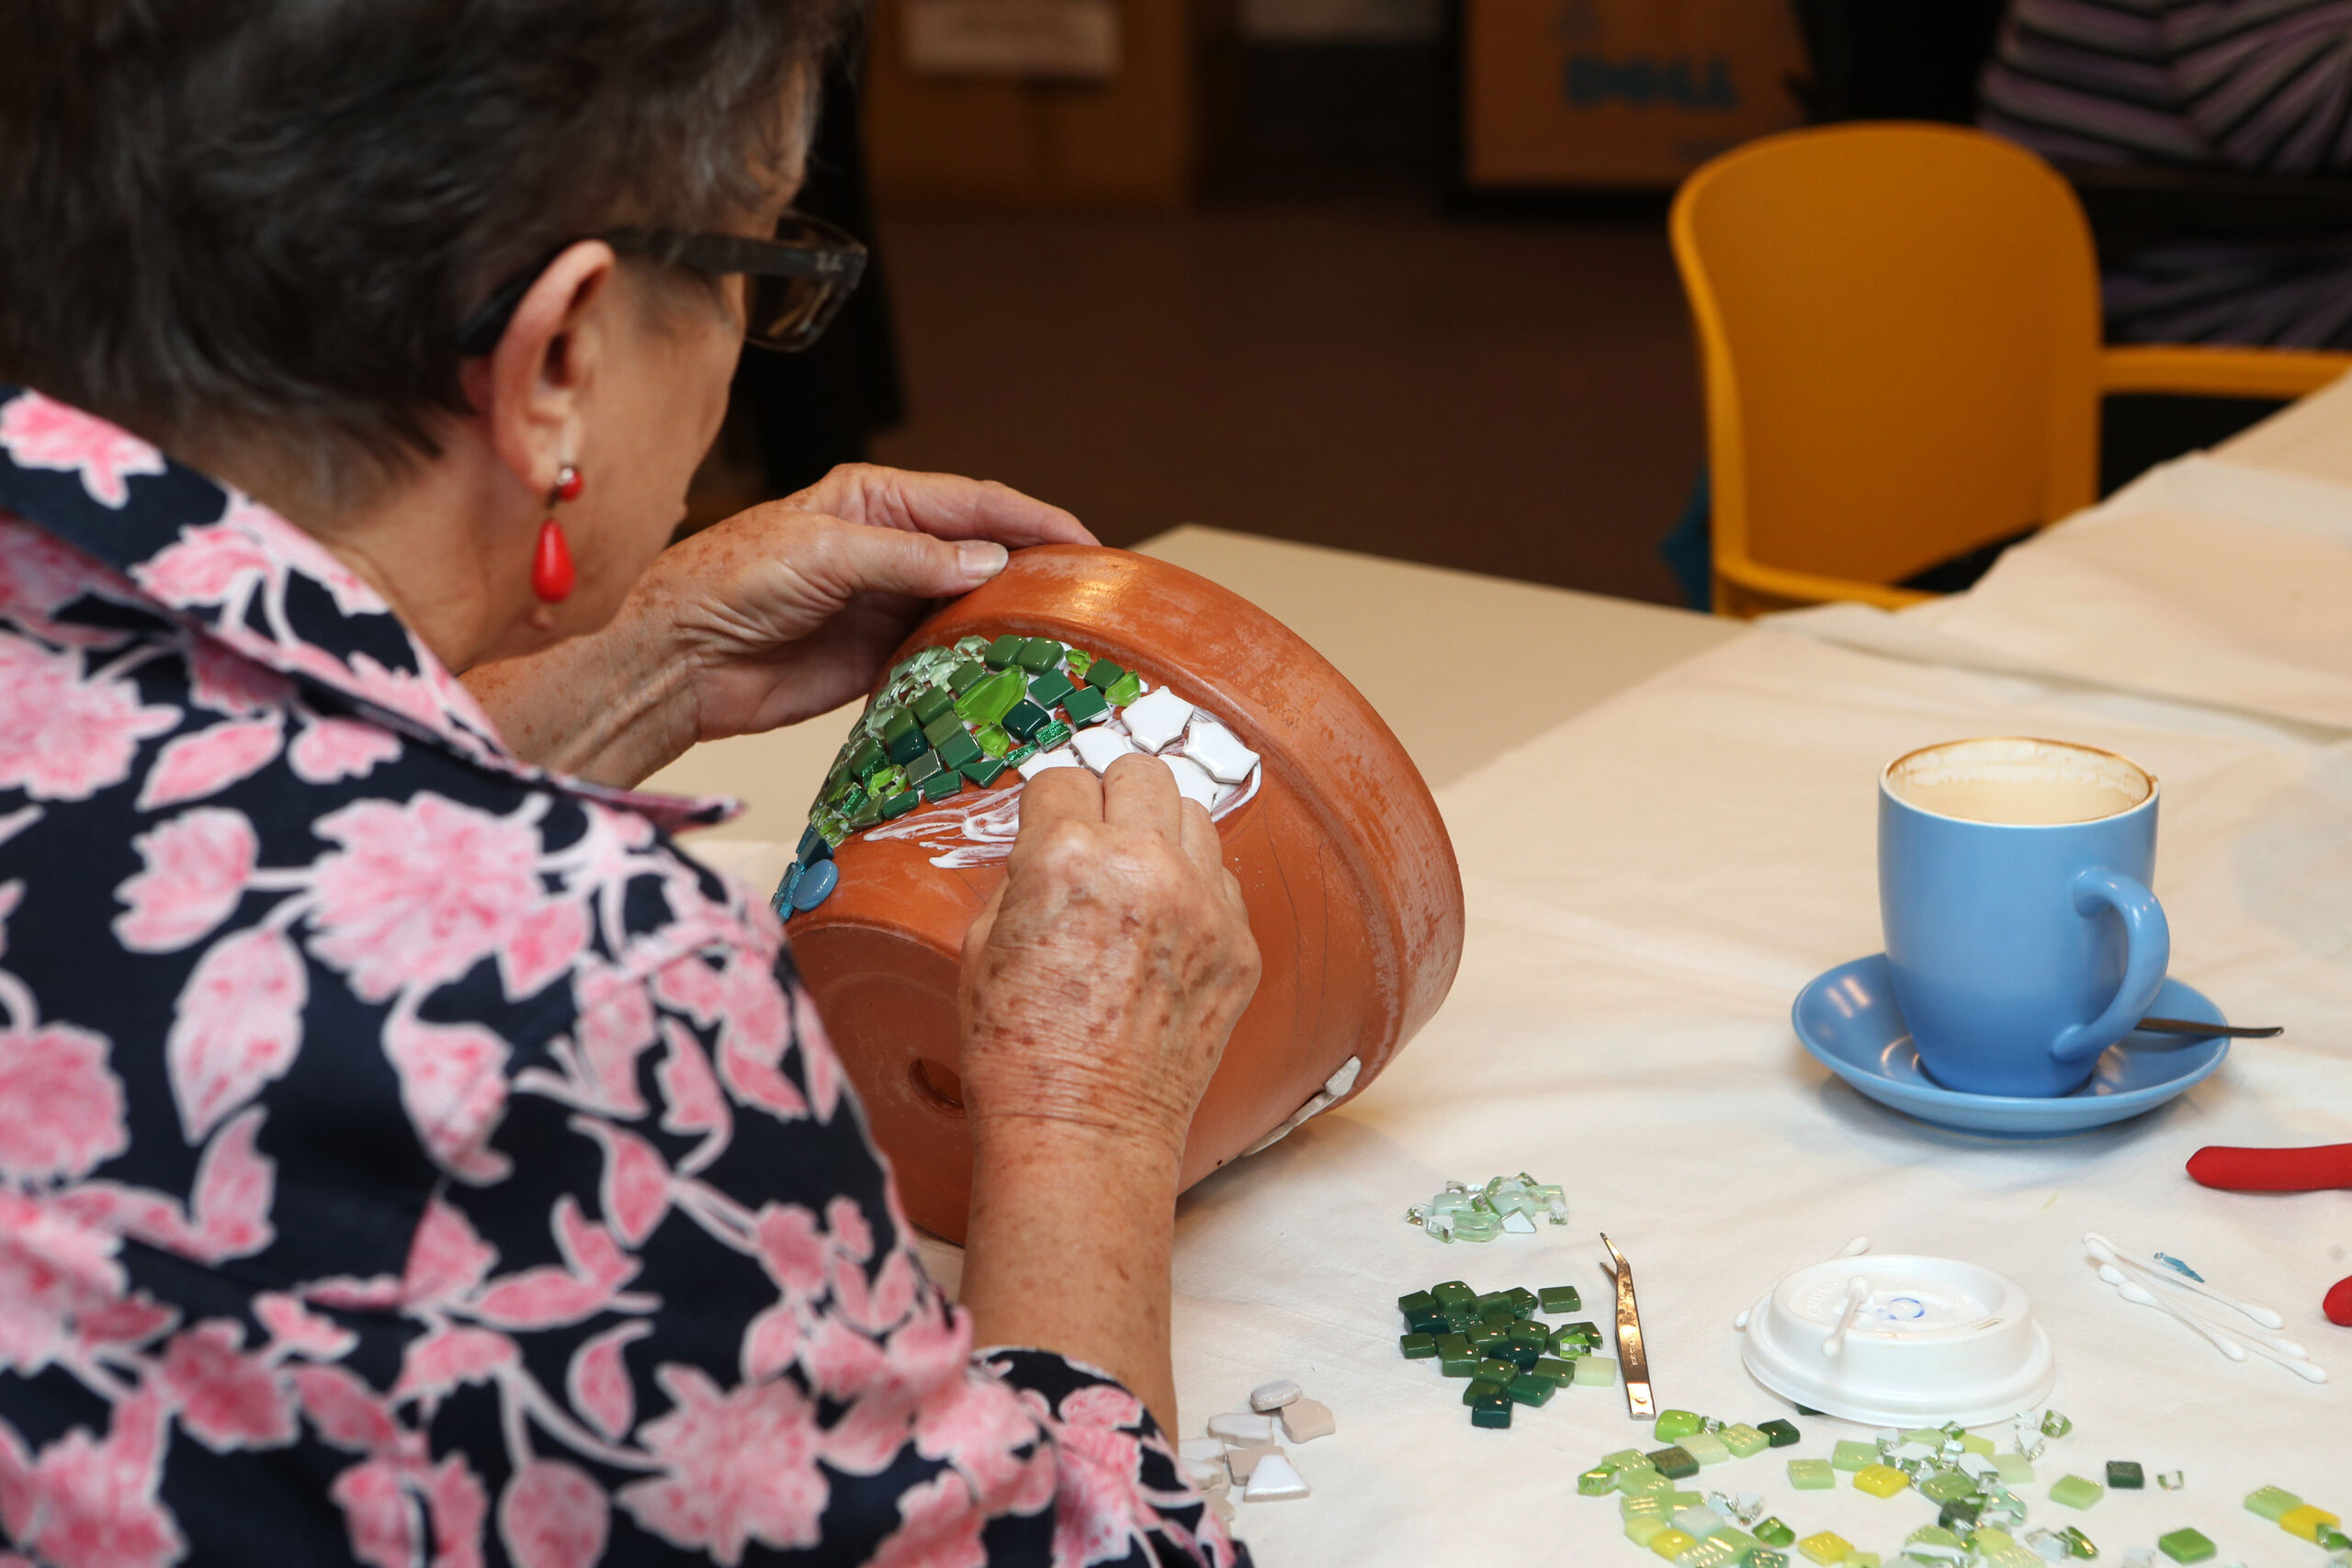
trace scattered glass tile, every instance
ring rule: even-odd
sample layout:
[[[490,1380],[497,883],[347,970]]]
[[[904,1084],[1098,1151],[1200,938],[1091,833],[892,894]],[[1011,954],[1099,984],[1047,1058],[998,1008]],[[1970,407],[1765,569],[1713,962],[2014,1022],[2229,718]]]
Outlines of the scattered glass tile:
[[[1684,1551],[1696,1543],[1696,1538],[1669,1525],[1652,1535],[1646,1544],[1655,1554],[1669,1562],[1675,1562]]]
[[[2275,1521],[2281,1529],[2306,1540],[2316,1542],[2322,1527],[2335,1527],[2341,1522],[2337,1516],[2314,1505],[2305,1504],[2280,1514]]]
[[[2051,1438],[2064,1438],[2071,1432],[2073,1426],[2071,1419],[2053,1408],[2044,1412],[2040,1424],[2040,1429],[2044,1436]]]
[[[934,688],[928,688],[917,694],[908,705],[915,723],[927,728],[940,720],[953,716],[954,699],[949,693]]]
[[[947,688],[951,694],[959,696],[976,683],[986,677],[987,668],[979,661],[968,660],[958,664],[947,677]]]
[[[1802,1434],[1794,1425],[1785,1419],[1776,1418],[1758,1424],[1757,1428],[1768,1437],[1770,1447],[1776,1449],[1794,1446],[1802,1440]]]
[[[983,787],[991,786],[1007,769],[1007,764],[1000,760],[982,756],[962,765],[960,772],[975,784]]]
[[[1408,1333],[1399,1338],[1400,1354],[1406,1359],[1412,1359],[1435,1358],[1439,1353],[1436,1338],[1426,1333]]]
[[[1932,1502],[1941,1504],[1973,1495],[1977,1489],[1973,1479],[1961,1472],[1954,1471],[1930,1476],[1917,1483],[1919,1492]]]
[[[1587,1356],[1574,1359],[1575,1374],[1574,1380],[1577,1386],[1608,1386],[1616,1383],[1619,1371],[1618,1362],[1615,1358]]]
[[[1847,1562],[1854,1552],[1851,1544],[1833,1532],[1823,1531],[1804,1538],[1797,1543],[1797,1549],[1809,1562],[1825,1567]]]
[[[1701,1539],[1678,1553],[1673,1560],[1679,1568],[1730,1568],[1740,1560],[1742,1553],[1730,1542],[1716,1539]]]
[[[1090,652],[1074,647],[1067,648],[1064,658],[1065,666],[1073,681],[1084,682],[1092,665],[1093,657]]]
[[[1684,1449],[1670,1445],[1647,1454],[1655,1470],[1660,1474],[1669,1479],[1680,1479],[1698,1473],[1699,1464]]]
[[[1911,1478],[1901,1470],[1883,1464],[1871,1464],[1855,1472],[1853,1484],[1856,1489],[1882,1498],[1891,1497],[1911,1487]]]
[[[1836,1472],[1828,1461],[1817,1459],[1799,1459],[1788,1461],[1787,1471],[1790,1485],[1795,1490],[1829,1490],[1834,1488]]]
[[[2276,1486],[2264,1486],[2247,1496],[2244,1505],[2245,1508],[2261,1517],[2275,1522],[2290,1510],[2302,1506],[2302,1501],[2298,1495]]]
[[[1730,1450],[1717,1435],[1702,1430],[1679,1438],[1677,1445],[1702,1467],[1709,1467],[1727,1461],[1732,1456]]]
[[[1771,1446],[1770,1437],[1757,1427],[1742,1422],[1728,1426],[1717,1436],[1732,1456],[1742,1460],[1749,1458]]]
[[[1107,699],[1112,705],[1124,708],[1136,702],[1144,693],[1144,684],[1140,676],[1131,671],[1123,673],[1108,686],[1102,688]]]
[[[1837,1471],[1853,1472],[1877,1462],[1879,1456],[1876,1448],[1869,1443],[1854,1439],[1839,1439],[1835,1443],[1829,1462]]]
[[[1028,700],[1048,709],[1059,705],[1075,689],[1069,679],[1058,670],[1048,669],[1031,681],[1027,690]]]
[[[1124,668],[1106,658],[1096,655],[1084,671],[1084,678],[1088,684],[1095,689],[1106,692],[1128,673]]]
[[[2051,1501],[2076,1509],[2086,1509],[2094,1506],[2104,1496],[2105,1488],[2098,1483],[2069,1473],[2051,1484],[2048,1495]]]
[[[1100,693],[1089,688],[1080,688],[1064,700],[1063,709],[1072,726],[1082,728],[1102,723],[1108,718],[1111,711],[1110,704]]]
[[[1660,1412],[1654,1420],[1653,1438],[1662,1443],[1672,1443],[1688,1435],[1701,1430],[1701,1418],[1696,1413],[1678,1408],[1668,1408]]]
[[[2086,1534],[2076,1527],[2065,1526],[2058,1531],[2059,1538],[2065,1543],[2069,1555],[2075,1558],[2087,1560],[2098,1556],[2098,1549]]]
[[[2157,1540],[2157,1548],[2175,1562],[2186,1564],[2204,1562],[2215,1556],[2218,1549],[2213,1541],[2194,1528],[2183,1528],[2160,1536]]]
[[[880,816],[885,820],[890,820],[905,815],[921,803],[921,796],[910,789],[887,797],[882,803]]]
[[[1057,666],[1062,656],[1063,645],[1050,638],[1032,637],[1024,642],[1012,661],[1034,675]]]
[[[1580,1495],[1592,1496],[1606,1495],[1614,1489],[1615,1472],[1608,1468],[1598,1466],[1578,1473],[1577,1489]]]
[[[2036,1476],[2030,1458],[2022,1452],[1993,1455],[1995,1470],[2002,1483],[2007,1485],[2024,1484],[2034,1481]]]
[[[1626,1537],[1639,1546],[1646,1547],[1656,1537],[1671,1529],[1667,1519],[1654,1513],[1644,1513],[1628,1516],[1624,1518],[1623,1528]]]
[[[2159,1472],[2156,1478],[2159,1486],[2165,1491],[2179,1491],[2185,1489],[2185,1472],[2180,1470]]]
[[[2125,1461],[2110,1461],[2106,1463],[2106,1485],[2111,1489],[2140,1490],[2144,1488],[2145,1483],[2143,1468],[2139,1462]]]

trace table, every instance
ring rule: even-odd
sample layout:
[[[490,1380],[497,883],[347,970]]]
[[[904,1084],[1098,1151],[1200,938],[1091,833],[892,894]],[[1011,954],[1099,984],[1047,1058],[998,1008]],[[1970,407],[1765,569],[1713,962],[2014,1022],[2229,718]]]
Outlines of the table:
[[[2338,388],[2286,412],[2190,473],[2013,553],[2007,583],[1923,618],[1802,615],[1755,628],[1182,530],[1159,547],[1229,573],[1267,562],[1263,585],[1223,577],[1317,640],[1384,708],[1433,781],[1464,869],[1469,934],[1454,994],[1419,1040],[1361,1097],[1198,1186],[1179,1207],[1175,1361],[1185,1432],[1271,1377],[1293,1375],[1338,1412],[1340,1432],[1295,1451],[1314,1497],[1241,1507],[1239,1529],[1265,1562],[1645,1563],[1608,1502],[1574,1495],[1573,1474],[1600,1454],[1643,1439],[1615,1390],[1572,1390],[1501,1434],[1469,1428],[1454,1385],[1396,1355],[1395,1296],[1452,1276],[1486,1287],[1574,1283],[1601,1305],[1597,1229],[1607,1228],[1637,1268],[1660,1400],[1741,1420],[1787,1413],[1741,1371],[1731,1319],[1787,1270],[1834,1253],[1849,1236],[1994,1265],[2025,1285],[2060,1357],[2058,1404],[2078,1425],[2045,1456],[2042,1482],[2120,1458],[2188,1472],[2188,1492],[2112,1495],[2080,1521],[2109,1556],[2190,1523],[2250,1563],[2321,1561],[2237,1506],[2247,1490],[2273,1482],[2335,1506],[2352,1502],[2345,1450],[2352,1341],[2319,1320],[2319,1292],[2352,1267],[2352,1193],[2254,1200],[2194,1188],[2179,1163],[2201,1144],[2352,1141],[2352,1102],[2335,1032],[2352,1010],[2352,729],[2284,711],[2268,687],[2191,695],[2065,666],[2081,650],[2057,637],[2066,574],[2122,570],[2133,551],[2092,559],[2076,547],[2101,530],[2157,540],[2174,511],[2228,524],[2233,484],[2298,514],[2304,538],[2352,539],[2351,473],[2326,473],[2330,429],[2352,432],[2352,397]],[[1861,1100],[1802,1053],[1786,1021],[1792,993],[1819,970],[1877,947],[1871,794],[1878,765],[1908,747],[1969,733],[2055,733],[2123,750],[2163,777],[2165,825],[2157,883],[2176,931],[2175,970],[2238,1017],[2288,1024],[2174,1105],[2130,1123],[2040,1145],[1945,1134]],[[1349,639],[1361,597],[1337,593],[1338,625],[1317,625],[1314,595],[1355,570],[1354,592],[1409,596],[1422,620],[1493,637],[1508,604],[1563,653],[1552,707],[1465,720],[1416,702],[1414,679]],[[2120,1302],[2079,1260],[2083,1229],[2188,1258],[2230,1290],[2276,1304],[2340,1381],[2314,1388],[2263,1364],[2231,1366],[2168,1320]],[[1526,1168],[1568,1185],[1573,1224],[1483,1247],[1438,1245],[1401,1219],[1442,1182]],[[1705,1472],[1706,1484],[1762,1493],[1791,1523],[1888,1552],[1932,1512],[1916,1499],[1790,1492],[1776,1455]],[[2256,672],[2325,675],[2324,661],[2282,634]],[[2179,622],[2175,631],[2241,654],[2256,626]],[[2293,553],[2248,533],[2246,582]],[[726,772],[698,753],[663,782],[707,785]],[[1800,1416],[1807,1457],[1852,1429]],[[2195,582],[2142,585],[2168,615]],[[1984,640],[1991,629],[2043,639],[2025,654]],[[2332,694],[2289,682],[2289,707]],[[2025,1487],[2039,1524],[2064,1513]]]

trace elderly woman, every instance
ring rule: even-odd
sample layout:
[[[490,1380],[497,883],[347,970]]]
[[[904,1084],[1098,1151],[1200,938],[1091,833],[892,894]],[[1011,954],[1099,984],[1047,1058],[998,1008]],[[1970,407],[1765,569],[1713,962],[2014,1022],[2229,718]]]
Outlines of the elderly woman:
[[[831,1562],[1231,1562],[1240,1556],[1170,1454],[1169,1259],[1177,1161],[1191,1113],[1255,980],[1256,953],[1209,822],[1153,765],[1054,772],[1030,785],[1008,879],[967,941],[963,1077],[977,1154],[960,1306],[923,1277],[885,1168],[764,908],[694,863],[670,835],[722,809],[627,789],[693,741],[793,722],[857,694],[927,601],[985,581],[1014,545],[1088,537],[1070,516],[990,484],[857,469],[663,552],[741,345],[806,343],[855,277],[855,244],[790,216],[806,99],[841,0],[11,0],[0,8],[0,1562],[85,1565],[735,1563],[790,1551]]]

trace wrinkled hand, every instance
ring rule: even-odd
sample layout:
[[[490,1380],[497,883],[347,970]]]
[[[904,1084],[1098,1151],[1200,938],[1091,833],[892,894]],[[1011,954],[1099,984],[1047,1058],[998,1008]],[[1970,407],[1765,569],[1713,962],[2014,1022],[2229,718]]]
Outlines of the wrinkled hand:
[[[652,643],[690,668],[695,740],[763,731],[823,713],[864,694],[880,673],[884,661],[935,600],[968,592],[1001,570],[1010,546],[1096,542],[1072,514],[993,482],[850,464],[793,497],[751,509],[664,551],[636,587],[625,615],[653,630]]]
[[[1021,829],[1001,884],[965,938],[961,986],[964,1101],[977,1135],[1014,1122],[1046,1122],[1103,1134],[1171,1161],[1180,1154],[1196,1106],[1256,986],[1261,965],[1238,881],[1223,863],[1220,841],[1204,808],[1182,798],[1167,768],[1148,757],[1119,760],[1101,781],[1080,767],[1046,771],[1023,787]]]

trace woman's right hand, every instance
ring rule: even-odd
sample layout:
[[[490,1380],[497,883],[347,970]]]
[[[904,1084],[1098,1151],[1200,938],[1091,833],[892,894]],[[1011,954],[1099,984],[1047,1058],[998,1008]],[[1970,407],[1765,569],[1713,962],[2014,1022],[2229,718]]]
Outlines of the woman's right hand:
[[[1035,1135],[1088,1132],[1174,1162],[1234,1024],[1254,992],[1261,964],[1238,881],[1223,863],[1219,835],[1204,808],[1181,797],[1168,768],[1148,756],[1121,758],[1101,781],[1082,767],[1048,770],[1023,785],[1021,829],[1003,881],[966,937],[962,977],[964,1095],[977,1140],[1024,1126]]]

